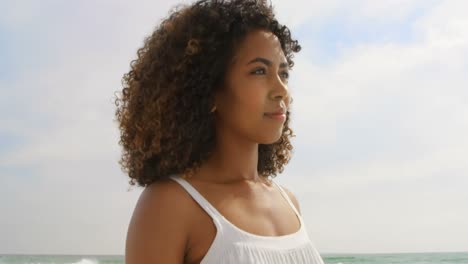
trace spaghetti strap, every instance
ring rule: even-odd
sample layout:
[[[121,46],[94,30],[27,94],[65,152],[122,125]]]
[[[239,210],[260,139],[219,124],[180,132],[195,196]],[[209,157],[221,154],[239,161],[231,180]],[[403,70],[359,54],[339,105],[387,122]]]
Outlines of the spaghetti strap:
[[[177,175],[171,175],[170,178],[180,184],[190,195],[208,214],[213,220],[218,221],[219,221],[220,216],[221,218],[222,216],[217,210],[217,209],[208,202],[191,184],[181,177]]]
[[[272,181],[277,187],[282,195],[287,201],[294,211],[298,216],[299,218],[300,216],[300,214],[296,207],[292,201],[289,196],[283,188],[273,180]]]

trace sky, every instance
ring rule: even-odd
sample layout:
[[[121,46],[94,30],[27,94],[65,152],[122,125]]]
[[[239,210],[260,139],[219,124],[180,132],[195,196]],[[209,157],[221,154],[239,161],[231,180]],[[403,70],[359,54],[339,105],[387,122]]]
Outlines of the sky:
[[[468,68],[468,2],[460,0],[388,0],[382,1],[360,0],[346,1],[272,0],[279,21],[289,26],[293,36],[302,45],[302,51],[295,55],[295,66],[291,73],[290,88],[293,97],[291,125],[296,135],[293,139],[294,151],[292,160],[275,180],[295,193],[310,236],[320,253],[468,252]],[[2,1],[0,12],[0,175],[0,254],[124,254],[126,232],[131,215],[142,188],[129,186],[127,178],[117,163],[120,155],[119,135],[114,116],[114,93],[122,88],[121,79],[143,41],[176,4],[192,1],[90,1]]]

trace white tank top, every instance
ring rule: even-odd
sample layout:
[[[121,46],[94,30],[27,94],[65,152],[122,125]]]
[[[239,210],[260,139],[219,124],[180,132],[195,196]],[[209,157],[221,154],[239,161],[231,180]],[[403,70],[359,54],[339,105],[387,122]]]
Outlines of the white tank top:
[[[217,230],[214,240],[200,264],[217,264],[221,263],[226,264],[323,264],[323,260],[308,235],[302,218],[284,190],[277,184],[273,181],[280,191],[281,194],[292,208],[296,214],[300,221],[300,229],[294,233],[281,236],[262,236],[250,233],[239,228],[229,221],[213,206],[188,182],[178,175],[173,175],[169,177],[179,183],[206,212],[212,218]]]

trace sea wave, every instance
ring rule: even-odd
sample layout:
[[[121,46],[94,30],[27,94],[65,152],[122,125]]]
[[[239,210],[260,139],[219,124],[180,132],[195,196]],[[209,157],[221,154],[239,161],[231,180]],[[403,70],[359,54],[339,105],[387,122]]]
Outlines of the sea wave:
[[[95,259],[83,258],[77,262],[69,263],[66,264],[97,264],[99,263],[98,260]]]

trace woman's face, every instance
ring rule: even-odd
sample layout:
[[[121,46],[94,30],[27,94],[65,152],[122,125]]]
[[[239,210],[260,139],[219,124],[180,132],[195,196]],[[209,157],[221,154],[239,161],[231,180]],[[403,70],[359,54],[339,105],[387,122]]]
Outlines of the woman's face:
[[[278,39],[273,33],[261,29],[249,32],[244,39],[236,49],[233,61],[227,70],[224,86],[219,93],[216,100],[218,129],[222,134],[224,130],[235,133],[248,140],[262,144],[271,144],[276,142],[281,136],[290,98],[287,86],[288,76],[288,69],[287,62]],[[279,110],[285,111],[283,116],[270,117],[267,113]]]

